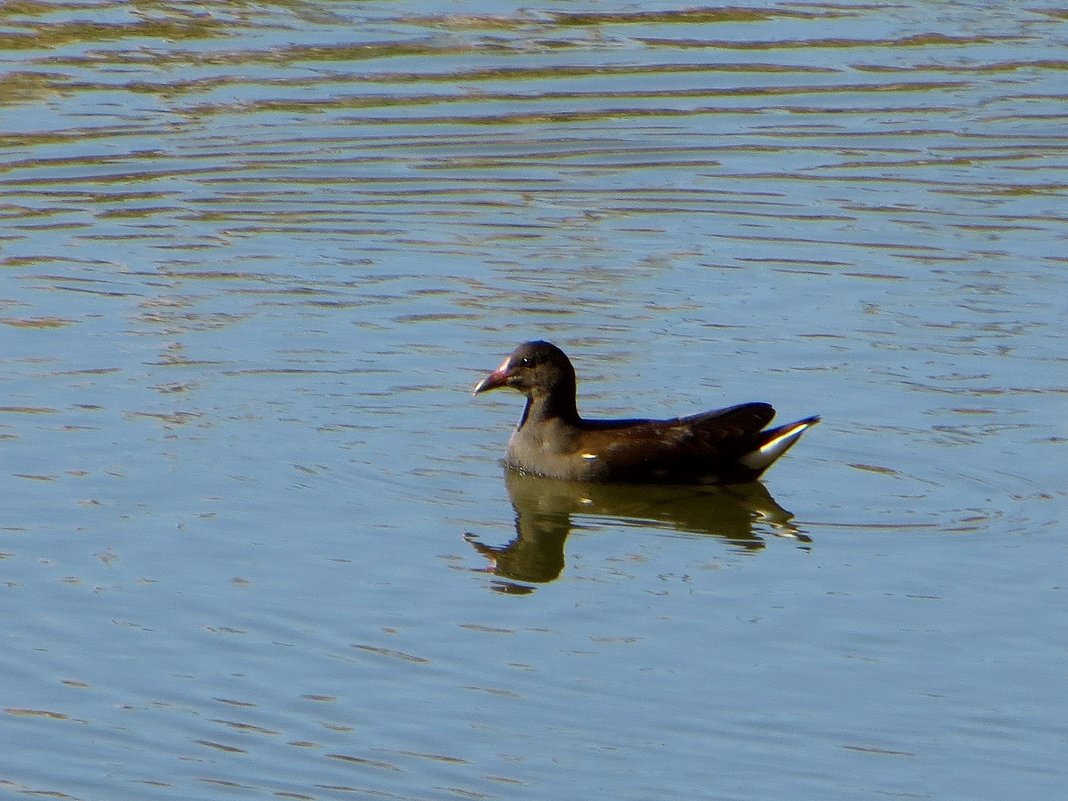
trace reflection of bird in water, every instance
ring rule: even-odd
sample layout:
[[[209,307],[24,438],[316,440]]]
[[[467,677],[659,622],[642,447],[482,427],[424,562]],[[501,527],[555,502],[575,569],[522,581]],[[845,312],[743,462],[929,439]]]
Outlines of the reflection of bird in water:
[[[771,533],[809,543],[809,538],[790,522],[792,515],[777,504],[761,483],[713,487],[624,485],[574,482],[537,477],[506,470],[506,484],[515,513],[516,537],[502,547],[484,544],[471,534],[464,535],[477,551],[491,560],[490,572],[507,581],[494,588],[506,592],[528,592],[533,589],[510,583],[514,581],[544,583],[557,579],[564,568],[564,543],[572,529],[580,527],[573,518],[599,518],[686,533],[716,535],[749,552],[758,552],[766,546],[762,537],[753,531],[753,523],[765,523]]]

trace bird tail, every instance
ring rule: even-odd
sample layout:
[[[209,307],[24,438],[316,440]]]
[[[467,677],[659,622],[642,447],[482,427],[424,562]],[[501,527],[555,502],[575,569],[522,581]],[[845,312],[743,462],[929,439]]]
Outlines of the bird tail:
[[[806,430],[820,421],[819,416],[814,416],[762,432],[758,446],[740,457],[739,462],[754,471],[758,475],[764,471],[793,445]]]

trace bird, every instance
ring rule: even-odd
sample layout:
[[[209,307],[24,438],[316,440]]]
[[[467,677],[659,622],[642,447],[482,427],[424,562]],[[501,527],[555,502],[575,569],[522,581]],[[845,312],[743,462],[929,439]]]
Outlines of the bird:
[[[816,415],[774,428],[766,428],[776,413],[769,403],[751,402],[672,419],[630,419],[602,420],[584,419],[578,414],[576,372],[568,356],[558,347],[547,341],[529,341],[518,346],[501,364],[474,387],[474,395],[500,388],[515,389],[527,398],[519,423],[509,438],[505,463],[508,468],[526,474],[582,482],[609,482],[629,484],[737,484],[755,481],[810,428],[821,420]]]

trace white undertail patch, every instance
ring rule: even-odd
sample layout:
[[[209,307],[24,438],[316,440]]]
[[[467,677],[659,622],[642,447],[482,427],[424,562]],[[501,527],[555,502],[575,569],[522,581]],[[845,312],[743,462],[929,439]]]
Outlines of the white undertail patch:
[[[742,464],[754,470],[761,471],[765,469],[794,444],[804,431],[815,423],[806,420],[789,427],[774,438],[764,444],[760,448],[743,455],[738,461]]]

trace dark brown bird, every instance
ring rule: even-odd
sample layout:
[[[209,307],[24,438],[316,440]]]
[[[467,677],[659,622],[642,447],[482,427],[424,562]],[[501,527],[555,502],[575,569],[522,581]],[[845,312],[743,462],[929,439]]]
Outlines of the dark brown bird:
[[[622,420],[584,420],[578,413],[576,403],[576,373],[565,352],[548,342],[534,341],[519,345],[494,372],[475,386],[474,394],[503,387],[513,388],[527,397],[526,408],[508,443],[506,463],[511,468],[526,473],[567,480],[641,483],[706,484],[739,483],[755,480],[810,427],[820,421],[818,415],[772,429],[764,429],[776,413],[768,403],[754,402],[669,420],[626,419]]]

